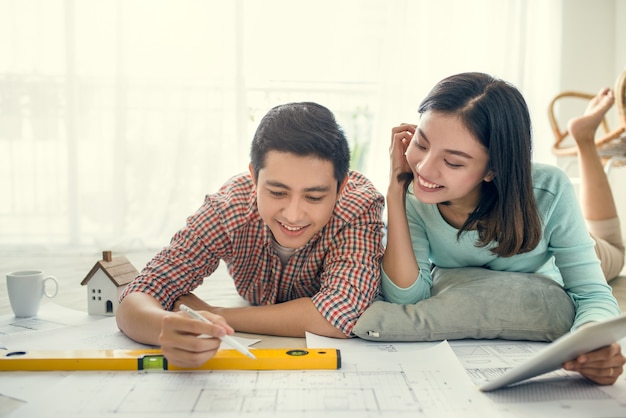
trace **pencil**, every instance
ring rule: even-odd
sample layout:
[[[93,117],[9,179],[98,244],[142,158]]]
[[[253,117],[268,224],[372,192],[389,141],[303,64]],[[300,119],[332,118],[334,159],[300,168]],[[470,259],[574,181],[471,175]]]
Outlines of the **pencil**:
[[[220,340],[238,351],[243,354],[252,359],[257,359],[248,349],[248,348],[241,344],[236,340],[229,335],[225,335],[224,337],[220,337]],[[202,321],[210,324],[214,324],[203,316],[189,307],[181,303],[180,309],[186,313],[191,317]]]

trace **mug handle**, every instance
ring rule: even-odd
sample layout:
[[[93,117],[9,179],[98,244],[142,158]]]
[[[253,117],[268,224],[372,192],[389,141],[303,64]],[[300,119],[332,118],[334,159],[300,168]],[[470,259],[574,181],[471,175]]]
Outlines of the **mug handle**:
[[[58,291],[58,283],[55,277],[53,276],[49,276],[45,278],[44,279],[44,284],[43,288],[44,292],[44,295],[49,298],[52,298],[57,295]],[[54,292],[52,293],[48,293],[47,289],[46,284],[49,280],[50,281],[54,283]]]

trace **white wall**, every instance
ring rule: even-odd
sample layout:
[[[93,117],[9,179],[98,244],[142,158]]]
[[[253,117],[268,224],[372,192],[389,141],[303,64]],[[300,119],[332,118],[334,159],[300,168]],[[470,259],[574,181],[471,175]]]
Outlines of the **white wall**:
[[[626,0],[615,0],[615,12],[614,16],[615,22],[615,46],[614,50],[615,58],[614,67],[616,73],[622,70],[626,70]]]
[[[560,64],[560,91],[573,90],[594,93],[606,86],[613,87],[617,76],[626,69],[626,0],[562,0],[563,20],[555,23],[555,36],[561,36],[563,45],[561,57],[557,60]],[[626,189],[624,185],[626,178],[626,167],[616,167],[611,172],[610,179],[622,224],[622,235],[626,240]],[[557,115],[561,116],[557,119],[565,123],[571,114],[582,111],[584,104],[568,103],[559,108]],[[615,106],[608,115],[609,126],[617,128],[617,114]],[[570,167],[567,171],[575,177],[575,169],[567,164],[572,161],[565,158],[558,158],[558,164],[564,167]]]
[[[615,28],[618,22],[616,8],[619,1],[611,0],[592,1],[588,0],[563,0],[562,42],[564,46],[561,57],[562,69],[562,76],[561,80],[563,89],[582,89],[588,91],[594,91],[608,83],[612,83],[616,76],[615,54],[617,50],[617,42]]]

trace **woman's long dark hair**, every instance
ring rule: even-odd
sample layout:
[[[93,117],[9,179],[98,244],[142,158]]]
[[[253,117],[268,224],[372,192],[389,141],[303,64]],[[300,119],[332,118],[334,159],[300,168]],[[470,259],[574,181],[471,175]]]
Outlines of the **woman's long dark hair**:
[[[418,110],[420,114],[430,111],[458,117],[474,137],[480,141],[488,152],[488,169],[494,176],[492,182],[483,182],[480,201],[459,231],[458,236],[475,226],[479,235],[477,246],[483,247],[495,241],[497,245],[490,251],[499,256],[506,257],[531,251],[537,246],[542,236],[542,227],[533,191],[531,163],[532,154],[531,123],[528,108],[522,94],[511,84],[484,73],[462,73],[445,78],[434,87],[420,105]]]

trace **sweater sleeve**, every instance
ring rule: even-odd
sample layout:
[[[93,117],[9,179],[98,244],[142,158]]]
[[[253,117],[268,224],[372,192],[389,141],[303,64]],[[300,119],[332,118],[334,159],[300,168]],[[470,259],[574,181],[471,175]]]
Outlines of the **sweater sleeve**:
[[[594,242],[587,230],[583,215],[571,183],[565,174],[559,170],[552,174],[551,200],[550,205],[544,207],[544,233],[549,244],[549,249],[554,255],[555,263],[561,274],[564,288],[569,295],[575,306],[576,313],[573,330],[587,322],[603,320],[620,315],[621,311],[603,274],[594,247]]]

